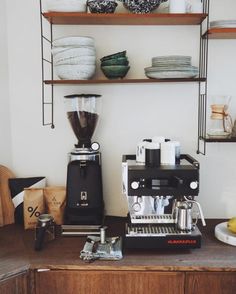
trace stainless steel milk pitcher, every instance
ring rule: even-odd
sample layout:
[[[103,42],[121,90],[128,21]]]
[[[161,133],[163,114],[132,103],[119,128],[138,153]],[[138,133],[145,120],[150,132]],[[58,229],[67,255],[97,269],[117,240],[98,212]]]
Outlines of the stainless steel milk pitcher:
[[[190,200],[185,197],[185,201],[177,201],[174,203],[173,210],[173,217],[175,221],[177,229],[183,231],[191,231],[195,229],[199,216],[200,216],[202,223],[203,227],[204,226],[206,225],[202,210],[200,205],[197,201],[191,200]],[[193,206],[196,205],[198,210],[198,212],[197,216],[194,221],[193,214]]]

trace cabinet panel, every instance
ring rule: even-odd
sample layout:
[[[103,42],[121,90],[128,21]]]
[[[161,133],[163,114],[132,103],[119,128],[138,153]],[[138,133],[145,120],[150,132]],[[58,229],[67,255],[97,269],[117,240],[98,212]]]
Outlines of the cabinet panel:
[[[186,289],[185,293],[192,294],[200,294],[198,293],[205,294],[213,293],[216,294],[235,294],[236,292],[236,273],[227,273],[223,272],[211,273],[203,272],[205,273],[187,273],[186,276]]]
[[[139,271],[49,271],[36,274],[36,294],[65,294],[63,293],[72,294],[76,293],[81,294],[102,294],[106,293],[119,294],[131,293],[140,294],[148,293],[177,294],[184,294],[184,273],[173,273],[151,272],[147,271],[143,272]]]
[[[4,281],[0,282],[0,293],[3,294],[26,294],[28,293],[27,288],[27,274],[19,276],[10,278]]]

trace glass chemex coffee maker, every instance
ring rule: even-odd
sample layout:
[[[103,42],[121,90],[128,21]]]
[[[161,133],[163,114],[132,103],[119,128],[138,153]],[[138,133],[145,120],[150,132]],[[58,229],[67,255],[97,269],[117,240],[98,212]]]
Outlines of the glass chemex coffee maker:
[[[201,233],[196,224],[199,217],[200,217],[204,226],[205,222],[200,204],[193,199],[199,194],[199,163],[192,157],[186,154],[180,154],[180,158],[176,163],[164,164],[157,160],[158,164],[151,165],[147,165],[147,162],[141,163],[136,160],[136,155],[124,155],[122,163],[123,195],[125,195],[128,203],[128,222],[126,223],[124,243],[126,248],[136,248],[140,249],[147,248],[197,248],[201,247]]]
[[[93,94],[77,94],[65,96],[65,101],[67,116],[73,131],[78,141],[71,153],[69,153],[69,161],[67,171],[67,185],[66,190],[67,196],[67,200],[65,212],[65,224],[62,228],[65,234],[74,230],[74,234],[76,234],[76,229],[75,225],[77,225],[79,230],[83,231],[83,226],[90,226],[90,228],[102,225],[104,213],[104,209],[102,185],[101,164],[101,155],[99,151],[99,144],[96,142],[92,143],[91,139],[98,123],[101,95]]]
[[[232,131],[233,124],[232,119],[229,113],[229,106],[231,98],[231,96],[217,95],[219,96],[212,96],[211,99],[211,103],[210,108],[211,112],[209,121],[208,126],[207,134],[209,138],[217,139],[218,138],[226,138],[230,136]]]

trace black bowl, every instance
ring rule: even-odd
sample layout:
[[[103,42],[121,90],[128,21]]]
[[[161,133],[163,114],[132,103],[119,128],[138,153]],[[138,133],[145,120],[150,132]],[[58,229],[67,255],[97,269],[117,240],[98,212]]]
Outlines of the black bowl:
[[[113,0],[100,0],[102,1],[96,0],[89,0],[87,3],[88,6],[91,13],[114,13],[116,8],[118,4]]]

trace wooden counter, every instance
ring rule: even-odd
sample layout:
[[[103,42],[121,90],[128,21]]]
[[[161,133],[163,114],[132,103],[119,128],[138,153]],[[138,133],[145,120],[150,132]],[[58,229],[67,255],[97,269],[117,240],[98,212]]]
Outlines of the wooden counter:
[[[59,291],[51,292],[54,286],[47,285],[48,292],[42,292],[45,290],[38,290],[37,285],[45,284],[49,277],[52,285],[56,285],[60,281],[70,281],[70,284],[75,285],[79,273],[82,275],[78,279],[86,284],[93,281],[94,276],[99,283],[101,289],[107,285],[107,279],[104,280],[104,274],[112,280],[111,284],[120,279],[126,283],[132,280],[134,284],[139,282],[141,277],[147,279],[154,278],[148,282],[149,286],[161,277],[168,283],[173,283],[179,290],[171,293],[184,293],[184,288],[189,287],[197,277],[196,291],[199,291],[199,279],[208,285],[209,281],[209,276],[203,281],[201,276],[205,276],[206,272],[212,276],[215,282],[220,282],[220,276],[225,284],[225,278],[229,279],[228,285],[236,290],[236,247],[225,244],[217,240],[214,236],[214,226],[224,220],[207,220],[207,227],[203,228],[199,227],[203,235],[202,248],[198,249],[186,250],[124,250],[124,256],[122,260],[118,261],[96,261],[92,263],[86,263],[79,258],[80,251],[83,247],[85,241],[85,237],[58,237],[57,239],[46,244],[41,252],[34,252],[34,231],[24,231],[22,227],[14,225],[10,225],[0,229],[0,280],[4,280],[21,273],[30,272],[30,290],[28,293],[44,294],[51,293],[63,293]],[[107,218],[108,230],[108,236],[122,235],[124,226],[124,218]],[[136,292],[122,292],[124,293],[145,293],[140,290],[136,289]],[[116,291],[112,288],[112,293],[119,293],[120,288]],[[164,289],[161,281],[160,283],[160,289]],[[212,292],[215,293],[235,293],[229,292]],[[103,293],[93,291],[88,293]],[[191,291],[187,294],[198,292]],[[205,293],[201,288],[201,293]],[[9,294],[14,292],[5,292]],[[169,293],[168,291],[161,293]],[[86,272],[86,279],[84,276]]]

